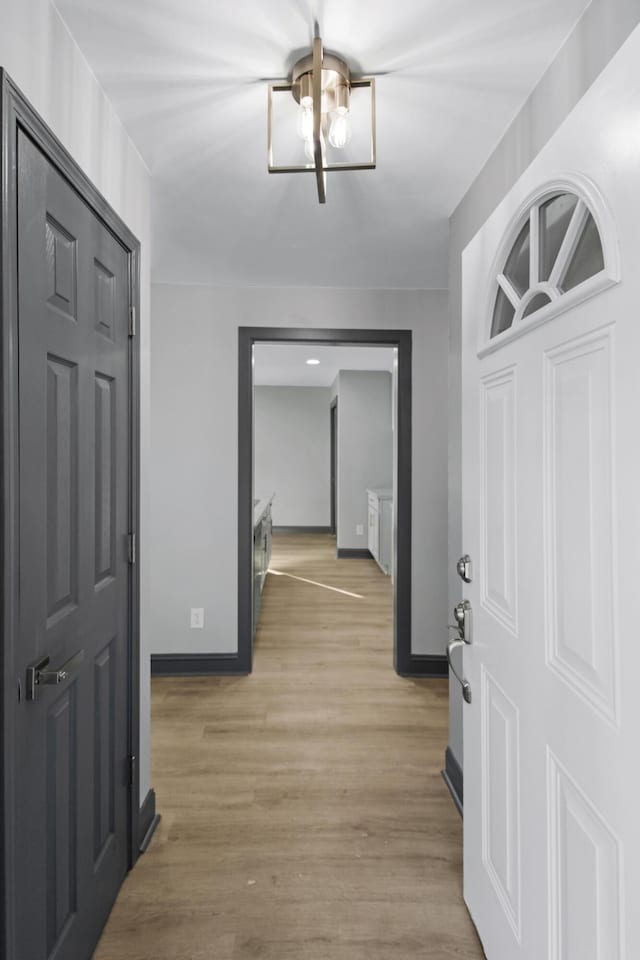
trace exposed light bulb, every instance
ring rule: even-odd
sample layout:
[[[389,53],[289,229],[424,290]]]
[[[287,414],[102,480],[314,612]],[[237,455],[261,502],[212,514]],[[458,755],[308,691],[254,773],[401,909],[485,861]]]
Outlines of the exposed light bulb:
[[[305,140],[304,149],[307,160],[311,163],[315,163],[314,147],[313,138],[311,137]]]
[[[299,137],[306,141],[313,138],[313,98],[309,96],[305,96],[300,99],[298,114],[298,124],[297,128]]]
[[[347,107],[341,106],[335,109],[331,114],[331,120],[329,134],[329,142],[335,148],[342,149],[350,142],[352,133],[350,113]]]

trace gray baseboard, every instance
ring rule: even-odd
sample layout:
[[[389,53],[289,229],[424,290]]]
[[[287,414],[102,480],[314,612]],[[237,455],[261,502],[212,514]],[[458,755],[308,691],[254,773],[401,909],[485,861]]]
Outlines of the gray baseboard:
[[[151,654],[151,675],[155,676],[246,675],[251,672],[242,658],[235,654]]]
[[[448,677],[448,662],[446,656],[442,655],[428,655],[412,654],[402,662],[397,664],[397,671],[400,676],[407,677],[444,678]]]
[[[445,768],[442,772],[442,776],[449,790],[455,805],[462,817],[463,813],[463,771],[451,750],[448,746],[445,753]]]
[[[373,559],[371,552],[365,548],[343,548],[337,547],[337,559]]]
[[[156,798],[154,789],[150,789],[147,794],[143,803],[140,809],[139,818],[139,829],[138,848],[140,853],[144,853],[148,848],[158,825],[161,819],[160,815],[156,812]]]
[[[331,534],[332,531],[330,526],[273,526],[272,530],[273,534]]]

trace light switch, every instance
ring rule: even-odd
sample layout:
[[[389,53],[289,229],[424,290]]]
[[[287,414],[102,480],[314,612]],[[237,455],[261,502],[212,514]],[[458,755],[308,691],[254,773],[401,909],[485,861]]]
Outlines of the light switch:
[[[191,608],[190,621],[190,625],[192,629],[204,629],[204,608]]]
[[[361,536],[365,535],[364,534],[364,525],[362,524],[357,524],[356,527],[356,535]]]

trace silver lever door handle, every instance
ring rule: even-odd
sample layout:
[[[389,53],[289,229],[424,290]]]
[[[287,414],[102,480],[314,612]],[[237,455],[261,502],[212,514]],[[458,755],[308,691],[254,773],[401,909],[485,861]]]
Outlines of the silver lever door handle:
[[[50,662],[50,658],[46,656],[28,666],[26,672],[26,700],[36,700],[36,686],[41,685],[57,685],[68,679],[84,659],[84,650],[82,649],[75,654],[56,670],[45,670]]]
[[[463,648],[467,645],[463,639],[456,639],[449,641],[447,647],[447,659],[450,667],[453,674],[460,684],[462,688],[463,699],[468,703],[472,703],[472,696],[471,687],[468,681],[464,677],[459,674],[454,665],[452,658],[453,651],[459,648]]]

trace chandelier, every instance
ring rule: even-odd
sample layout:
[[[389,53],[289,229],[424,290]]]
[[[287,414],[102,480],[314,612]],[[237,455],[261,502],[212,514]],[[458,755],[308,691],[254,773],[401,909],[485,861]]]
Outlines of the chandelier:
[[[375,121],[375,80],[371,78],[354,78],[347,63],[338,56],[325,52],[320,37],[315,37],[312,52],[297,61],[293,68],[290,80],[269,83],[268,116],[268,168],[270,173],[287,173],[310,172],[315,174],[319,203],[326,203],[327,172],[335,171],[374,169],[376,164]]]

